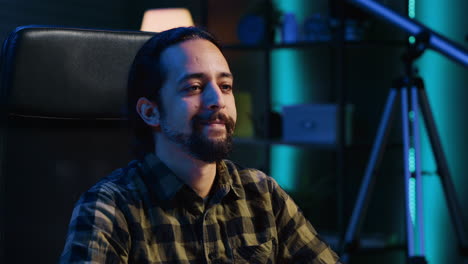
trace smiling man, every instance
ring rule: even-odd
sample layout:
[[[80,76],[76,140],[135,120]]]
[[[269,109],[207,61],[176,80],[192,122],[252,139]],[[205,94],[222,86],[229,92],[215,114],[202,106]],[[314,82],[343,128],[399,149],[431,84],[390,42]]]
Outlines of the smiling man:
[[[233,76],[219,46],[210,34],[196,28],[178,28],[156,34],[138,52],[130,72],[128,90],[129,119],[135,131],[137,160],[105,177],[81,197],[74,210],[64,251],[61,259],[62,263],[319,263],[338,263],[338,257],[320,238],[293,201],[277,184],[274,180],[258,170],[242,168],[225,158],[231,150],[232,138],[237,116],[233,90]]]

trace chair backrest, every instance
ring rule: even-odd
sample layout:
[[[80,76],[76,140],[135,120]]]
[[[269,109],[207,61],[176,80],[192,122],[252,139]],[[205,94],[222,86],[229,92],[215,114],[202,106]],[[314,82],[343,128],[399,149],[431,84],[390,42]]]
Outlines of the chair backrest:
[[[127,79],[129,68],[138,49],[153,34],[140,32],[36,26],[27,26],[16,29],[4,43],[1,62],[2,72],[0,99],[1,112],[0,157],[1,238],[0,247],[3,251],[0,263],[56,263],[62,250],[73,206],[81,194],[99,179],[119,167],[125,166],[132,157],[130,149],[130,137],[121,114],[125,108]]]

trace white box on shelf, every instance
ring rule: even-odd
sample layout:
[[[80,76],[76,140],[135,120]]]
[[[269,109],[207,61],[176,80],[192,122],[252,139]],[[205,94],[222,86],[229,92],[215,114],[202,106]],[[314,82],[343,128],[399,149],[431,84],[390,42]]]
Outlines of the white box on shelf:
[[[292,105],[283,107],[283,116],[282,120],[283,132],[283,139],[285,142],[298,143],[311,143],[329,145],[333,145],[337,143],[337,138],[338,122],[337,118],[338,114],[338,108],[336,104],[303,104],[301,105]]]

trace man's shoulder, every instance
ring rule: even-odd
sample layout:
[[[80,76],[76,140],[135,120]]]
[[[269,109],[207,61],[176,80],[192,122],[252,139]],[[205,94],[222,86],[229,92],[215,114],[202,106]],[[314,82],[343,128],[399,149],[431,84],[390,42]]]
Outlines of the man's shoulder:
[[[136,189],[135,181],[135,177],[137,173],[138,161],[132,161],[125,167],[116,169],[107,175],[102,178],[88,190],[85,194],[98,194],[105,195],[111,197],[126,195]]]

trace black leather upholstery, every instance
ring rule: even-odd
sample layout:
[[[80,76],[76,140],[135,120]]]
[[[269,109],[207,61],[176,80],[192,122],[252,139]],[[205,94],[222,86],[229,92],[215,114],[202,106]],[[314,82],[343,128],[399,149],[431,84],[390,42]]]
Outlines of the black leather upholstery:
[[[124,166],[132,159],[129,132],[121,122],[128,73],[130,65],[137,50],[151,35],[150,33],[69,28],[28,26],[18,29],[12,33],[4,44],[2,55],[1,117],[0,146],[2,151],[0,155],[0,196],[1,200],[0,225],[1,230],[0,251],[0,263],[56,263],[63,247],[73,206],[81,194],[101,178],[117,168]]]
[[[121,116],[125,95],[126,84],[128,71],[136,52],[143,42],[150,37],[151,33],[133,32],[129,31],[125,32],[98,30],[40,27],[22,27],[13,32],[5,45],[8,50],[5,65],[9,73],[4,88],[9,96],[8,102],[11,113],[27,115],[38,115],[47,117],[94,118],[117,118]]]

